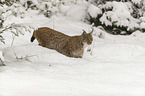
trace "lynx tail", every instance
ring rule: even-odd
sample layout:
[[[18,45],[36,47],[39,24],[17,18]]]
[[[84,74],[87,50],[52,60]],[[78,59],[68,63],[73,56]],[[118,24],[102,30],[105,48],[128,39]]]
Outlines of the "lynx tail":
[[[30,41],[32,42],[36,39],[34,38],[36,37],[32,36]]]

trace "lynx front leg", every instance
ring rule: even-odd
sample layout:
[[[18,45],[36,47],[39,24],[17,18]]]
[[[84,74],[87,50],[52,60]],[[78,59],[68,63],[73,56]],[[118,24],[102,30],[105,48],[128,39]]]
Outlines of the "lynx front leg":
[[[83,57],[84,49],[80,49],[73,52],[73,57],[78,58],[82,58]]]
[[[81,48],[81,49],[77,49],[77,50],[75,50],[71,47],[70,46],[64,46],[61,51],[62,51],[61,53],[63,53],[65,55],[69,57],[74,57],[74,58],[82,58],[83,55],[83,49]],[[63,51],[62,51],[63,50]]]
[[[82,58],[82,56],[74,56],[74,58]]]

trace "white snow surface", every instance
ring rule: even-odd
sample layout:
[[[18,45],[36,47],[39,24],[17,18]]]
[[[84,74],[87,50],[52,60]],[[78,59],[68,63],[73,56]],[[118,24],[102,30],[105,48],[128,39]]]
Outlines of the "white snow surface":
[[[145,38],[145,34],[140,32],[136,32],[129,36],[114,36],[107,33],[103,31],[98,28],[94,28],[93,39],[93,44],[86,48],[84,54],[83,58],[73,58],[67,57],[59,53],[54,50],[49,49],[39,46],[36,40],[32,43],[30,41],[31,36],[33,32],[24,32],[25,36],[21,35],[19,37],[15,37],[13,44],[12,43],[14,37],[10,32],[6,32],[2,35],[5,37],[6,44],[1,44],[2,50],[4,55],[5,61],[6,66],[0,66],[0,96],[145,96]],[[55,16],[51,19],[46,18],[40,15],[41,16],[31,16],[34,18],[27,18],[21,23],[27,24],[31,24],[37,28],[39,27],[46,26],[54,29],[71,36],[81,34],[83,29],[89,32],[91,26],[77,19],[68,17],[60,16]],[[87,48],[91,48],[91,52],[87,52]],[[97,36],[103,34],[101,39]]]

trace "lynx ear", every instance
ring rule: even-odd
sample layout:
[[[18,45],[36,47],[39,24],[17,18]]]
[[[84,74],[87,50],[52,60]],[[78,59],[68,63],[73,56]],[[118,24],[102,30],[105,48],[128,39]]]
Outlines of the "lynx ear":
[[[94,33],[92,32],[88,33],[91,35]]]
[[[87,34],[85,30],[84,29],[82,35],[86,35]]]
[[[93,34],[94,28],[92,26],[92,31],[88,34],[92,35]]]

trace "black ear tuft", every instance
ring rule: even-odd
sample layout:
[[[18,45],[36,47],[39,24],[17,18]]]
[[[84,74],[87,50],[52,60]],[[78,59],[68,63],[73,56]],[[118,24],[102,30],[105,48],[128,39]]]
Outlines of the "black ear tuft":
[[[92,36],[94,29],[92,26],[92,31],[88,34],[91,34]]]
[[[82,35],[86,35],[87,34],[85,30],[84,29]]]

